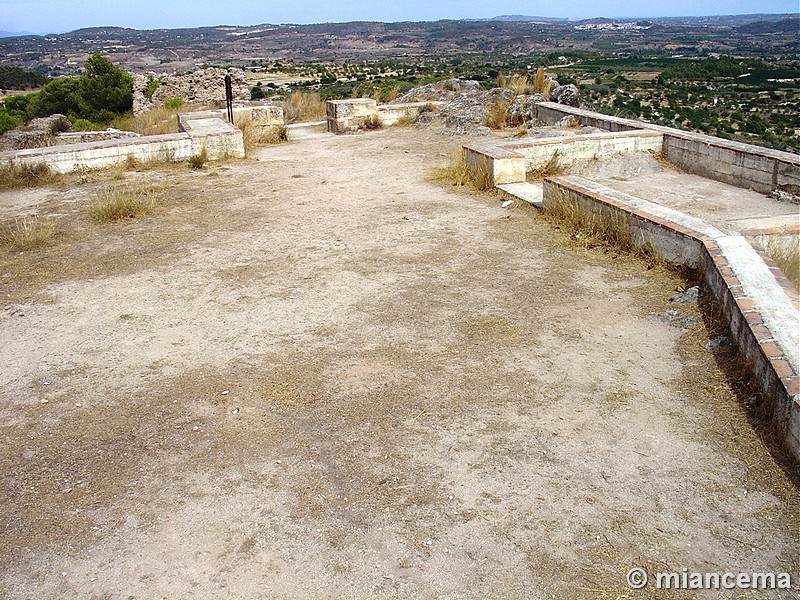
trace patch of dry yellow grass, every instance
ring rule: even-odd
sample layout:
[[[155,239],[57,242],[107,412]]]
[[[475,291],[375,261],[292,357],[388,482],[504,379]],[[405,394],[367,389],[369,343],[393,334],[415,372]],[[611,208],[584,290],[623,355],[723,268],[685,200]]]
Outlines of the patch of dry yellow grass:
[[[37,216],[14,219],[14,222],[5,227],[0,237],[4,243],[16,250],[23,251],[29,250],[43,246],[51,241],[55,235],[56,231],[56,223],[50,220],[44,220]]]

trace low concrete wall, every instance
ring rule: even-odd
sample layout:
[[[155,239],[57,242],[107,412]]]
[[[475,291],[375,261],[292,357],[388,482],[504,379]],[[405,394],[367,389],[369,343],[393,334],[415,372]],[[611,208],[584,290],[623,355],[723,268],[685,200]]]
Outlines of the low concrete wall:
[[[362,98],[357,99],[335,100],[327,100],[326,107],[328,126],[328,131],[335,133],[343,133],[354,132],[363,129],[367,120],[371,118],[378,118],[377,104],[375,100]]]
[[[525,181],[526,173],[545,166],[556,157],[560,166],[565,167],[575,163],[621,154],[646,151],[657,152],[661,150],[663,139],[659,132],[638,130],[614,133],[598,133],[568,137],[548,138],[525,141],[516,140],[501,142],[482,142],[463,146],[468,164],[475,168],[485,168],[492,177],[493,185],[500,185]]]
[[[217,160],[229,158],[244,158],[245,154],[242,131],[218,116],[218,112],[205,112],[184,113],[178,114],[179,130],[188,133],[192,141],[194,150],[193,155],[198,153],[205,149],[208,155],[209,160]]]
[[[621,132],[642,129],[644,124],[639,121],[617,117],[552,102],[544,102],[536,105],[536,115],[537,119],[549,125],[554,125],[566,116],[574,115],[582,126],[593,127],[613,132]]]
[[[800,155],[788,153],[710,136],[598,113],[555,103],[546,102],[537,105],[537,118],[549,124],[554,124],[567,115],[574,115],[582,125],[614,131],[641,129],[660,132],[663,136],[663,153],[668,160],[684,170],[739,187],[765,193],[781,188],[800,187]]]
[[[800,189],[800,156],[700,134],[686,133],[672,130],[664,134],[664,155],[669,161],[687,171],[729,184],[763,193],[769,193],[776,189],[794,186]]]
[[[757,252],[742,235],[728,235],[691,216],[622,193],[578,177],[556,177],[545,181],[543,198],[545,208],[551,202],[565,199],[604,219],[615,219],[618,224],[628,224],[635,244],[648,247],[670,262],[700,268],[707,286],[719,303],[727,320],[732,338],[749,365],[761,392],[769,399],[773,419],[788,449],[800,462],[800,312],[797,308],[796,291],[780,270],[765,254]]]
[[[547,138],[524,144],[509,143],[502,146],[524,156],[527,172],[546,166],[557,154],[559,164],[565,167],[575,163],[588,161],[611,156],[636,152],[661,152],[664,137],[658,132],[637,130],[633,131],[613,133],[597,133],[571,137]]]
[[[124,162],[129,157],[142,162],[167,162],[185,160],[195,153],[192,138],[186,133],[180,133],[120,140],[92,142],[6,152],[0,153],[0,166],[15,166],[45,164],[55,173],[66,173],[81,169],[91,169],[104,168]]]
[[[465,145],[463,149],[465,160],[470,173],[477,177],[489,177],[487,182],[489,186],[525,181],[526,174],[525,159],[521,154],[504,148],[499,145],[475,144],[477,145]]]
[[[576,176],[546,178],[543,185],[543,206],[546,210],[551,202],[564,200],[576,204],[586,213],[600,217],[604,221],[612,220],[630,230],[632,242],[635,246],[652,250],[672,264],[697,268],[700,261],[702,239],[718,239],[725,236],[723,232],[699,219],[664,206],[641,199]]]
[[[331,100],[326,103],[328,130],[335,133],[347,133],[364,129],[366,119],[376,119],[381,125],[386,127],[395,125],[404,120],[413,122],[421,113],[432,110],[436,110],[444,106],[445,102],[423,102],[377,105],[375,100],[363,98],[358,99],[336,100]]]
[[[393,126],[404,120],[412,123],[422,113],[437,109],[446,104],[442,102],[416,102],[412,103],[390,104],[377,106],[377,113],[384,126]]]
[[[6,152],[0,153],[0,166],[6,167],[23,165],[46,164],[53,172],[65,173],[84,168],[93,169],[110,167],[132,158],[142,162],[160,162],[183,161],[205,149],[210,160],[234,157],[244,157],[243,133],[223,120],[215,112],[183,113],[178,116],[181,133],[90,142]]]

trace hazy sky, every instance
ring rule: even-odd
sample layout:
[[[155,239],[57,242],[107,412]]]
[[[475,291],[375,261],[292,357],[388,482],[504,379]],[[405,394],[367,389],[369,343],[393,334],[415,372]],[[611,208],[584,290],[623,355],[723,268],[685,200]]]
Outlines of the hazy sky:
[[[653,0],[642,2],[627,0],[550,0],[546,1],[502,0],[495,1],[477,0],[339,0],[166,0],[0,0],[0,30],[42,33],[70,31],[81,27],[100,26],[120,26],[142,29],[191,27],[217,25],[248,25],[264,23],[309,23],[362,20],[385,21],[411,21],[489,17],[508,14],[577,18],[617,17],[698,16],[721,14],[798,13],[798,0]]]

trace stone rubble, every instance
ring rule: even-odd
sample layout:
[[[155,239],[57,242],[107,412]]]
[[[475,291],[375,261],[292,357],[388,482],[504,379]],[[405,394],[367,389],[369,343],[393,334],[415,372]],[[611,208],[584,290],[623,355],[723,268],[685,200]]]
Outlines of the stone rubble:
[[[170,98],[179,97],[184,104],[192,104],[210,107],[221,107],[225,105],[225,92],[224,79],[227,74],[231,76],[234,102],[250,101],[250,88],[246,80],[244,70],[237,68],[224,69],[209,67],[189,73],[159,75],[155,73],[141,74],[132,73],[133,79],[133,113],[138,114],[159,107]],[[150,80],[159,79],[158,85],[150,98],[146,94]]]
[[[498,103],[509,103],[507,124],[512,127],[524,127],[531,128],[536,126],[536,105],[549,99],[545,96],[533,92],[532,88],[526,88],[523,94],[516,95],[509,89],[502,88],[484,89],[479,82],[451,79],[417,87],[400,96],[395,102],[399,103],[416,102],[445,102],[445,106],[437,113],[422,114],[417,123],[427,123],[437,120],[444,126],[443,135],[489,135],[490,130],[486,125],[492,107]],[[573,85],[559,86],[555,80],[549,100],[578,107],[581,102],[578,88]]]
[[[5,133],[0,136],[0,151],[5,151],[52,146],[60,143],[57,139],[57,133],[71,131],[72,125],[65,115],[55,114],[48,117],[34,119]]]

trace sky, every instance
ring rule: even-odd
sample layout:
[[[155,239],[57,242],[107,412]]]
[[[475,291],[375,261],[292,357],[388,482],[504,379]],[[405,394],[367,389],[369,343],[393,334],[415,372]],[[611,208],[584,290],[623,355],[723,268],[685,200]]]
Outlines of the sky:
[[[117,26],[141,29],[193,27],[220,25],[254,25],[264,23],[294,23],[298,24],[363,20],[376,21],[423,21],[443,19],[481,18],[512,14],[580,19],[595,17],[655,17],[766,13],[798,13],[798,0],[650,0],[642,3],[629,0],[495,0],[359,0],[86,0],[0,0],[0,31],[44,33],[60,33],[84,27],[103,26]]]

